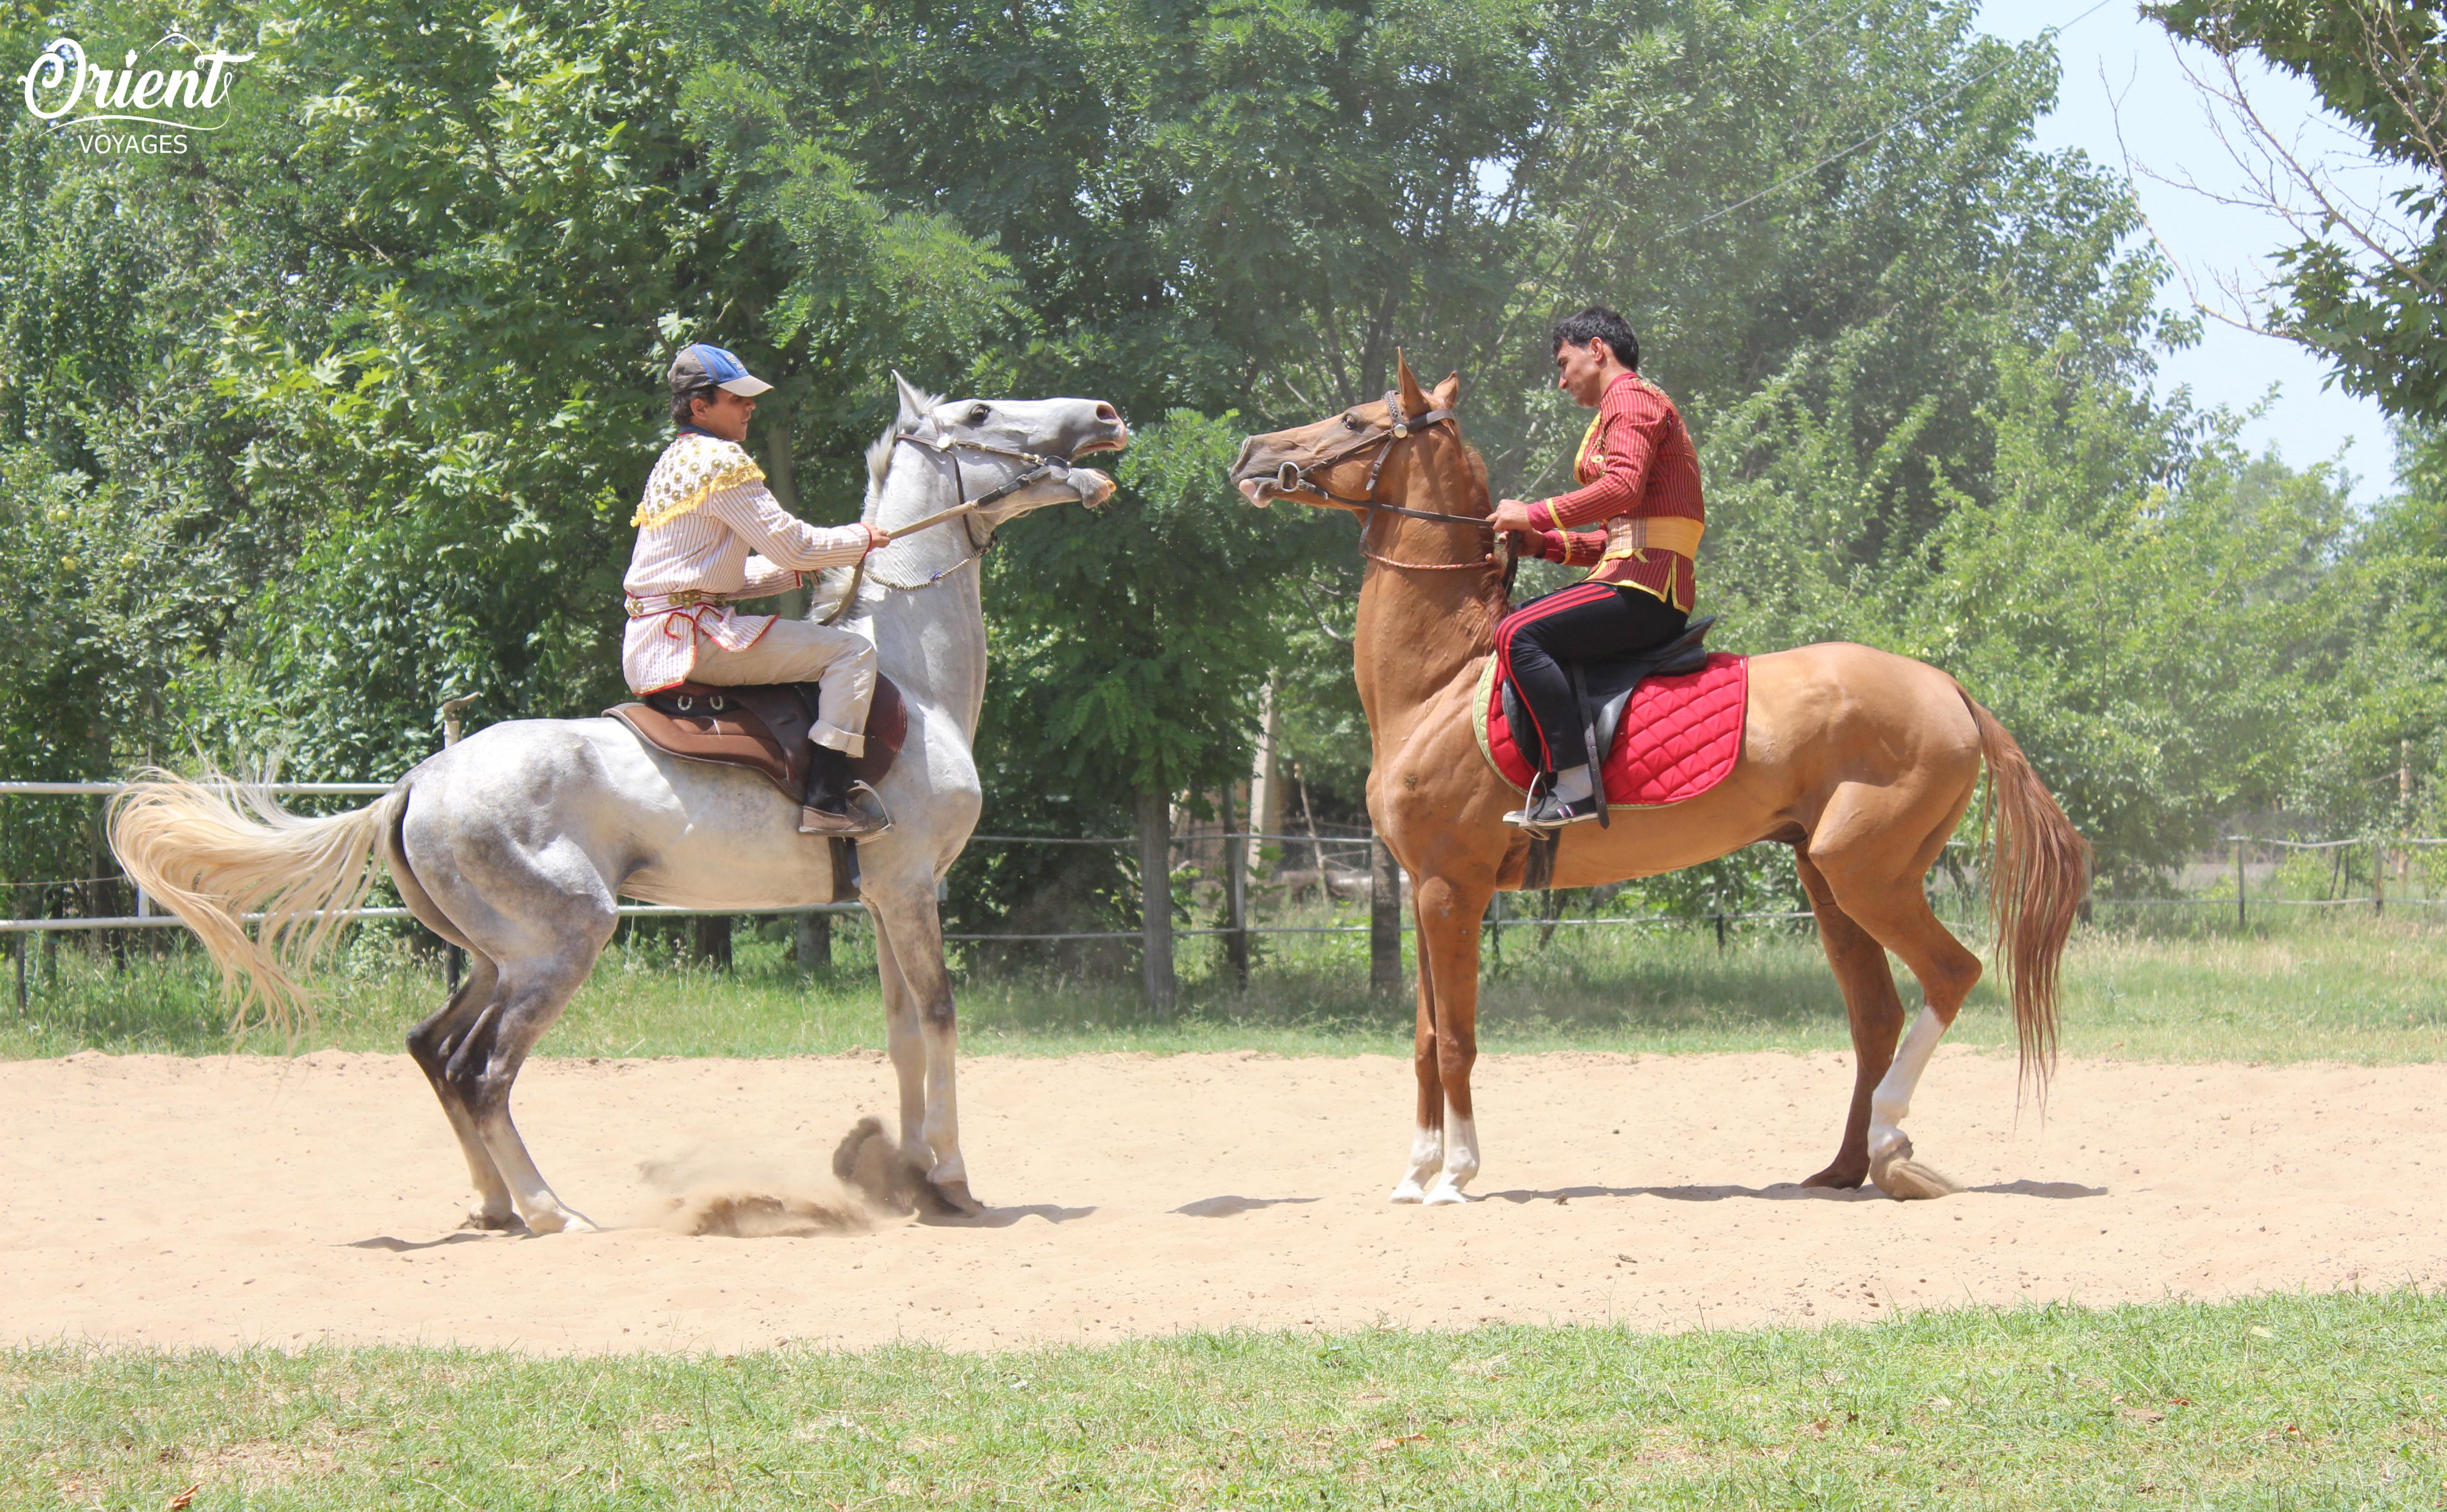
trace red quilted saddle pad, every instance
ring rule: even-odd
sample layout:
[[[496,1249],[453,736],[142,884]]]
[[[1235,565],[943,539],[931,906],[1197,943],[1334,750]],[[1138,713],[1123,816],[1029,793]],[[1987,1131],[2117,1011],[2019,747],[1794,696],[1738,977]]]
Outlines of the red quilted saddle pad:
[[[1747,705],[1747,658],[1726,653],[1711,653],[1702,671],[1680,676],[1651,678],[1636,689],[1603,768],[1609,806],[1670,804],[1701,795],[1718,784],[1734,767],[1740,753]],[[1514,742],[1504,715],[1491,662],[1477,703],[1480,747],[1491,765],[1512,786],[1525,792],[1534,772]]]

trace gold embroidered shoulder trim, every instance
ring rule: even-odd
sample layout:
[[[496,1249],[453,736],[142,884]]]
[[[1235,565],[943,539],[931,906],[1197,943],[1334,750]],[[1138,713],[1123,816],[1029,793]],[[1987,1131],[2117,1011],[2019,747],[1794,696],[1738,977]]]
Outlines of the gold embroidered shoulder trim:
[[[660,526],[700,506],[714,491],[764,480],[765,475],[738,444],[692,433],[679,436],[663,453],[651,475],[643,498],[630,523],[636,528]]]

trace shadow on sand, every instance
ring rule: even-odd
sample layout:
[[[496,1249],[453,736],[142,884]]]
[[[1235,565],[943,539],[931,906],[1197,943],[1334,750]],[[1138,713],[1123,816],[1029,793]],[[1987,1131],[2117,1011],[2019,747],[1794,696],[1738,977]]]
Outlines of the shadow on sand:
[[[1222,1218],[1279,1205],[1316,1203],[1319,1199],[1307,1197],[1296,1198],[1261,1199],[1226,1194],[1187,1203],[1169,1211],[1175,1214],[1202,1218]]]
[[[1888,1200],[1883,1193],[1868,1185],[1848,1190],[1821,1187],[1813,1188],[1785,1181],[1761,1188],[1734,1185],[1696,1185],[1632,1187],[1581,1186],[1543,1190],[1516,1189],[1484,1194],[1484,1200],[1524,1203],[1537,1201],[1566,1202],[1580,1199],[1653,1197],[1675,1201],[1710,1202],[1737,1199],[1770,1201],[1822,1201],[1853,1202]],[[2027,1197],[2057,1200],[2103,1197],[2108,1189],[2067,1182],[2046,1182],[2025,1180],[1963,1188],[1965,1193]]]

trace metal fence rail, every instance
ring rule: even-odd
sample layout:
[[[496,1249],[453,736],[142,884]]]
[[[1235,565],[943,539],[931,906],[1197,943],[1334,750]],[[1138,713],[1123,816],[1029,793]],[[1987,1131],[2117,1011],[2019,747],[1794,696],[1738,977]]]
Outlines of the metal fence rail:
[[[2092,899],[2094,908],[2235,908],[2238,926],[2248,927],[2249,907],[2329,909],[2367,905],[2382,912],[2388,900],[2385,875],[2389,852],[2447,844],[2447,838],[2370,836],[2308,841],[2229,834],[2220,841],[2234,848],[2234,896]],[[1369,834],[1285,834],[1234,830],[1227,803],[1224,828],[1172,839],[1172,847],[1221,844],[1226,857],[1224,879],[1231,921],[1222,926],[1158,928],[1153,917],[1140,929],[946,934],[945,942],[981,945],[1137,940],[1169,956],[1171,937],[1222,938],[1231,950],[1238,970],[1245,972],[1247,938],[1262,936],[1373,936],[1378,955],[1390,950],[1398,965],[1398,937],[1415,933],[1397,908],[1374,907],[1371,923],[1260,924],[1248,917],[1250,843],[1275,844],[1314,862],[1315,883],[1330,901],[1326,849],[1375,852],[1376,839]],[[2301,898],[2249,896],[2246,847],[2308,852],[2343,852],[2371,846],[2373,892],[2364,897]],[[1511,917],[1499,894],[1483,925],[1499,949],[1503,932],[1527,927],[1541,930],[1712,925],[1722,946],[1731,924],[1815,921],[1810,910],[1550,917]],[[55,933],[183,927],[178,917],[158,911],[140,889],[134,916],[0,919],[0,937],[14,936],[22,1000],[27,936]],[[864,906],[856,902],[757,908],[705,908],[620,902],[614,911],[621,917],[819,916],[863,914]],[[243,782],[242,786],[278,796],[379,796],[394,789],[393,782]],[[1,781],[0,797],[114,796],[134,784],[126,782]],[[978,834],[971,841],[995,845],[1138,846],[1139,837]],[[9,889],[89,885],[124,879],[88,878],[0,883]],[[413,917],[403,906],[348,910],[349,918],[393,920]],[[2392,901],[2427,908],[2446,904],[2447,898],[2400,895]],[[260,924],[266,916],[252,913],[244,920]],[[1292,868],[1292,875],[1306,878],[1312,868]]]

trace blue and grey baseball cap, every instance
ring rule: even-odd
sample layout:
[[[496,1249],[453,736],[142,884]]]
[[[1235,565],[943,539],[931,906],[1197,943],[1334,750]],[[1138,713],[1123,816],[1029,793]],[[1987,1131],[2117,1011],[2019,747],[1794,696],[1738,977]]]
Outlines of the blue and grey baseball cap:
[[[749,374],[739,359],[728,350],[703,343],[686,346],[673,361],[669,373],[670,386],[674,395],[692,392],[709,385],[740,396],[754,396],[769,390],[773,386]]]

